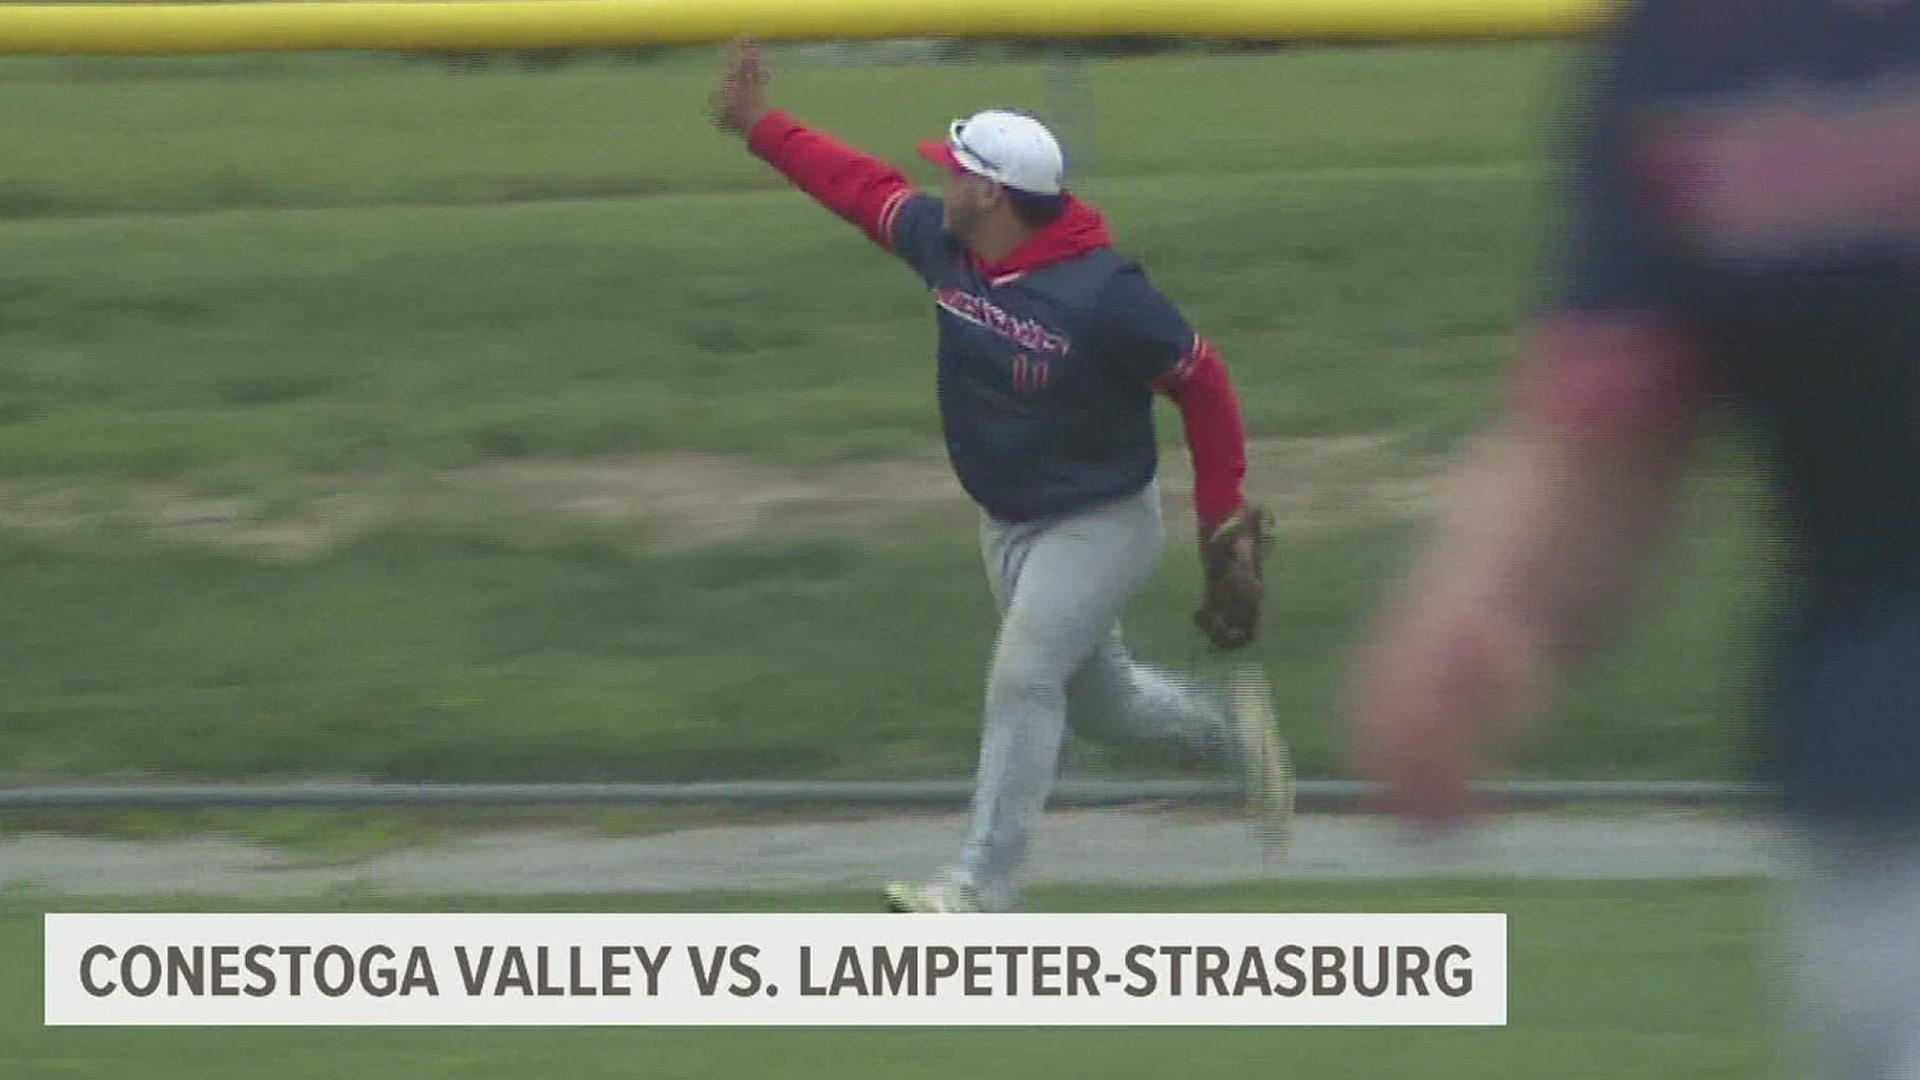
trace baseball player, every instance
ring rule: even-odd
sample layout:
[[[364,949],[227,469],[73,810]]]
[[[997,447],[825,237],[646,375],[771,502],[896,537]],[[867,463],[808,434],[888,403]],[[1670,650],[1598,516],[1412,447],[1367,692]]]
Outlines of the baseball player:
[[[1786,556],[1763,728],[1769,771],[1808,853],[1788,911],[1787,957],[1799,971],[1813,1075],[1841,1080],[1920,1078],[1920,626],[1920,8],[1910,0],[1770,0],[1765,4],[1630,0],[1602,41],[1601,63],[1576,115],[1555,270],[1499,428],[1468,461],[1441,534],[1420,557],[1357,664],[1352,716],[1357,755],[1407,817],[1433,827],[1462,821],[1473,763],[1539,707],[1555,678],[1617,633],[1675,503],[1693,441],[1712,417],[1738,418],[1766,453]]]
[[[942,196],[918,192],[899,171],[802,125],[765,101],[766,69],[752,44],[735,43],[714,100],[716,120],[786,178],[916,272],[930,292],[938,324],[936,382],[948,457],[964,489],[982,510],[980,543],[1001,620],[991,658],[969,838],[954,866],[931,882],[894,884],[885,893],[889,909],[904,912],[1015,911],[1021,865],[1052,786],[1065,730],[1100,740],[1176,748],[1239,764],[1248,784],[1250,810],[1272,844],[1284,844],[1291,811],[1291,776],[1265,681],[1251,664],[1216,682],[1137,663],[1121,639],[1118,617],[1156,569],[1163,543],[1152,405],[1155,392],[1170,395],[1181,411],[1193,462],[1206,590],[1196,619],[1216,646],[1244,647],[1257,633],[1270,518],[1244,502],[1245,445],[1239,409],[1222,359],[1134,264],[1115,252],[1102,216],[1065,189],[1062,151],[1047,127],[1027,115],[991,109],[951,124],[944,139],[920,144],[920,154],[945,173]]]

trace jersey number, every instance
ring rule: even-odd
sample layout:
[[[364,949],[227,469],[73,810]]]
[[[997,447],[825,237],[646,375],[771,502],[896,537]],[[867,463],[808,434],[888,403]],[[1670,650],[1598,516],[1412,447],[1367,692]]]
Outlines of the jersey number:
[[[1022,392],[1030,392],[1046,389],[1050,376],[1050,368],[1047,360],[1034,360],[1024,353],[1016,355],[1013,362],[1013,373],[1015,389]]]

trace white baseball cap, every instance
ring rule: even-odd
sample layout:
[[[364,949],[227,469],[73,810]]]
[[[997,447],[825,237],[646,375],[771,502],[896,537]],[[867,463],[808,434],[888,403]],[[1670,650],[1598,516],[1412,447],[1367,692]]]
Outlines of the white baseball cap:
[[[979,112],[969,118],[952,121],[945,141],[932,140],[918,144],[921,157],[941,166],[970,173],[1023,192],[1042,195],[1057,195],[1063,190],[1065,165],[1061,146],[1044,124],[1025,114],[998,109]]]

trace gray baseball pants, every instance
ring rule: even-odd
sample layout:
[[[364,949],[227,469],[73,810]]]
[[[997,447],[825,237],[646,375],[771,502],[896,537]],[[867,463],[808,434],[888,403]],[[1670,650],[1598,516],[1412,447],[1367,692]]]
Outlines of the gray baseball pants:
[[[1789,996],[1795,1004],[1795,1041],[1801,1049],[1792,1072],[1821,1080],[1920,1080],[1920,825],[1877,832],[1852,828],[1801,829],[1799,855],[1778,914],[1784,954],[1776,957],[1791,977]]]
[[[1122,611],[1155,573],[1166,537],[1156,482],[1134,496],[1080,513],[1031,522],[1008,523],[984,516],[981,528],[982,555],[1001,617],[987,681],[971,831],[954,876],[978,889],[984,906],[1006,908],[1016,903],[1016,877],[1053,785],[1065,731],[1103,743],[1137,745],[1219,761],[1229,752],[1230,723],[1223,686],[1135,661],[1123,641],[1120,626]]]

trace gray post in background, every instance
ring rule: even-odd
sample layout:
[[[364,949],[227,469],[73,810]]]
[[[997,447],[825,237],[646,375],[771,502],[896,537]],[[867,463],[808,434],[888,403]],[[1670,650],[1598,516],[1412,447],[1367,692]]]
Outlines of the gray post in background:
[[[1070,184],[1096,174],[1094,119],[1094,103],[1087,63],[1087,50],[1081,41],[1068,39],[1056,42],[1048,51],[1043,78],[1045,120],[1063,144]]]

